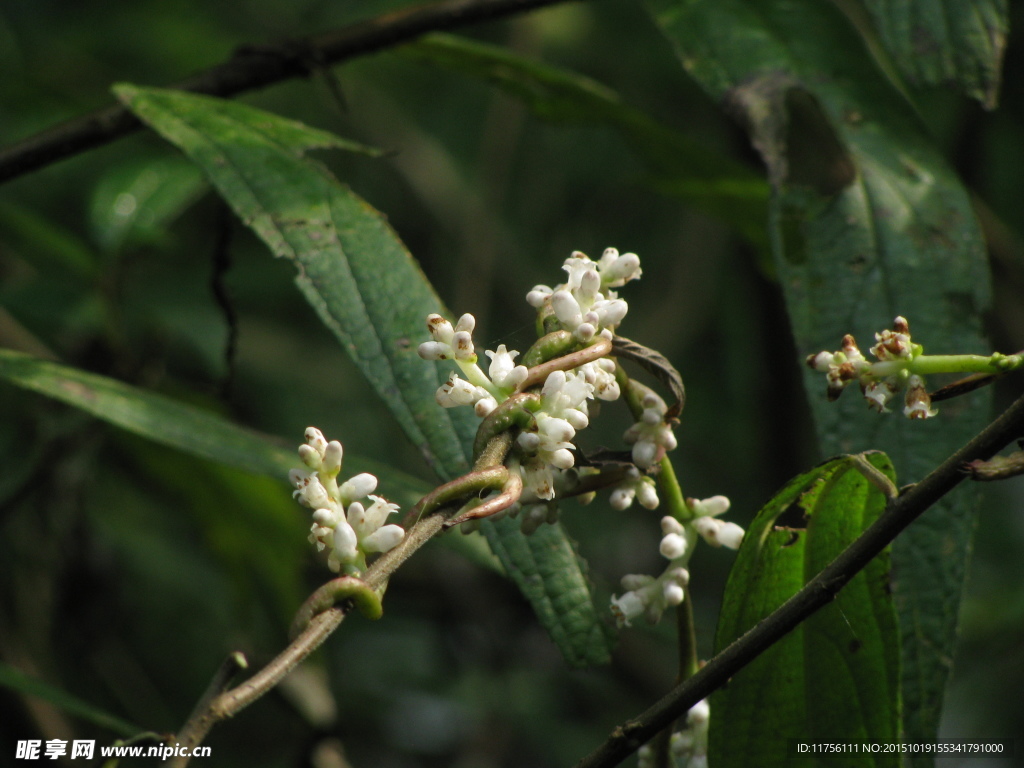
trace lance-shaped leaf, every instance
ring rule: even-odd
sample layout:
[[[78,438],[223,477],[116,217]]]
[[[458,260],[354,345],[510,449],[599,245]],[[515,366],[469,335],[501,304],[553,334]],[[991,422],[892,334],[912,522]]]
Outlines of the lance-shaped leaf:
[[[915,337],[931,353],[980,353],[987,350],[980,331],[980,316],[990,297],[982,238],[963,187],[937,151],[909,105],[880,72],[846,17],[831,4],[804,0],[723,0],[713,3],[690,0],[652,0],[664,30],[679,49],[683,64],[711,95],[732,108],[745,123],[767,166],[774,189],[771,223],[775,261],[800,353],[835,349],[846,332],[867,343],[897,315],[908,317]],[[951,659],[976,493],[964,489],[940,502],[903,534],[894,545],[894,593],[901,625],[904,725],[910,740],[934,741]],[[853,391],[835,404],[825,400],[823,376],[804,372],[821,447],[827,455],[879,448],[887,452],[908,482],[919,479],[978,431],[986,420],[989,394],[980,392],[941,408],[941,417],[923,422],[870,413]]]
[[[330,174],[322,165],[302,156],[309,148],[359,148],[330,134],[242,105],[181,92],[122,85],[116,87],[117,96],[139,117],[198,164],[231,207],[279,257],[290,259],[298,269],[297,284],[325,324],[330,328],[394,414],[400,425],[438,474],[447,479],[465,473],[477,421],[469,410],[438,408],[433,394],[449,373],[446,366],[421,360],[417,353],[418,342],[426,337],[425,318],[430,313],[446,314],[440,299],[385,218]],[[604,661],[610,655],[582,568],[562,527],[553,527],[546,535],[558,539],[558,544],[535,542],[509,547],[500,540],[517,534],[507,524],[484,527],[493,548],[569,661],[575,663]],[[592,624],[591,631],[580,631],[580,622]]]
[[[926,85],[952,85],[980,101],[990,109],[995,107],[1000,83],[1000,71],[1009,29],[1007,0],[916,0],[910,3],[899,0],[865,0],[865,6],[871,15],[882,41],[902,71],[914,82]]]
[[[273,437],[238,425],[212,411],[123,383],[114,379],[9,350],[0,350],[0,379],[25,389],[56,399],[139,436],[197,457],[217,462],[255,474],[286,479],[289,469],[300,465],[295,448]],[[407,504],[415,503],[428,489],[421,481],[385,465],[346,452],[344,469],[347,476],[369,471],[382,479],[394,500]]]
[[[861,741],[899,742],[899,658],[896,620],[889,591],[889,551],[880,554],[845,586],[834,602],[817,612],[731,679],[728,685],[711,696],[710,764],[723,768],[757,765],[767,768],[792,764],[792,741],[815,742]],[[759,512],[746,534],[727,583],[715,644],[719,651],[766,617],[812,578],[862,532],[885,509],[886,497],[859,472],[855,457],[838,457],[792,480]],[[843,766],[898,766],[898,755],[843,755]],[[865,459],[893,480],[892,465],[883,453],[866,454]]]

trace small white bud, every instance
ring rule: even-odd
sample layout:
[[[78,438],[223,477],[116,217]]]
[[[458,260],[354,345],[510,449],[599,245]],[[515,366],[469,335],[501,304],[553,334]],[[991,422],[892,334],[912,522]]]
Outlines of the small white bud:
[[[434,340],[440,342],[450,345],[454,331],[451,323],[442,316],[435,313],[427,315],[427,328]]]
[[[452,346],[456,359],[461,360],[469,360],[475,357],[475,350],[471,334],[465,331],[458,331],[453,335]]]
[[[561,323],[568,328],[575,329],[582,321],[581,310],[579,304],[569,291],[563,290],[555,291],[551,298],[551,304],[556,316]]]
[[[445,360],[450,358],[453,354],[450,345],[446,343],[434,341],[422,342],[418,347],[418,353],[420,357],[426,360]]]
[[[338,523],[334,530],[333,545],[333,554],[342,564],[354,561],[358,556],[356,533],[346,520],[338,520]]]
[[[389,524],[381,527],[362,540],[363,549],[367,552],[386,552],[392,549],[400,543],[404,537],[405,531],[399,525]]]
[[[696,516],[710,516],[714,517],[722,514],[730,509],[731,501],[725,496],[721,495],[717,495],[703,500],[687,499]]]
[[[595,336],[596,332],[595,326],[589,323],[581,322],[575,329],[573,333],[576,339],[577,339],[581,342],[588,342]]]
[[[327,442],[320,430],[314,427],[308,427],[305,432],[305,437],[306,443],[314,449],[322,458]]]
[[[663,535],[674,534],[681,535],[684,531],[682,524],[675,518],[671,516],[663,516],[660,522],[661,528]]]
[[[339,489],[339,494],[343,500],[354,500],[367,497],[375,491],[379,480],[373,475],[369,473],[361,473],[351,478],[342,484]]]
[[[341,469],[343,454],[343,449],[340,441],[330,441],[327,445],[322,460],[322,464],[320,472],[322,476],[330,478],[335,477]]]
[[[575,462],[575,458],[571,451],[563,448],[552,452],[550,459],[550,463],[559,469],[567,470],[573,467]]]
[[[638,485],[636,491],[638,500],[642,506],[648,509],[656,509],[660,504],[654,482],[644,478]]]
[[[662,589],[664,599],[666,604],[672,606],[678,606],[684,601],[685,595],[684,588],[674,582],[665,582]]]
[[[321,465],[321,455],[311,445],[303,444],[298,447],[298,454],[303,463],[312,470],[319,470]]]
[[[471,335],[475,329],[475,325],[476,321],[474,315],[467,313],[460,317],[454,329],[456,333],[465,332]]]
[[[610,495],[609,501],[611,506],[616,510],[623,511],[631,506],[635,497],[636,492],[634,486],[616,488]]]
[[[474,406],[474,412],[479,418],[483,418],[490,414],[498,405],[497,401],[492,397],[488,396],[477,401]]]
[[[540,445],[540,438],[538,433],[526,431],[521,433],[517,439],[518,443],[525,453],[532,454],[536,453]]]
[[[670,560],[674,560],[684,555],[686,551],[686,539],[681,535],[674,533],[670,533],[662,538],[659,549],[662,556]]]
[[[551,288],[545,285],[535,285],[531,291],[527,293],[526,298],[527,302],[533,307],[539,309],[553,292]]]
[[[718,539],[722,546],[734,550],[738,550],[741,545],[745,534],[744,529],[735,523],[725,522],[718,531]]]

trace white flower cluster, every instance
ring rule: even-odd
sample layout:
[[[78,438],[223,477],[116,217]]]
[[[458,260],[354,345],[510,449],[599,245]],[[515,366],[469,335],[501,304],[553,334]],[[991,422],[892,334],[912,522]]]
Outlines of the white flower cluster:
[[[667,406],[663,399],[648,387],[636,381],[630,381],[630,387],[639,392],[641,403],[644,409],[639,420],[626,430],[623,441],[632,446],[632,460],[637,466],[645,469],[659,462],[664,456],[666,451],[676,449],[677,442],[671,426],[665,419]]]
[[[295,490],[293,494],[303,506],[313,509],[313,522],[309,539],[320,551],[330,547],[328,563],[331,570],[357,576],[366,566],[366,554],[389,551],[404,538],[404,531],[399,525],[385,524],[386,519],[399,508],[379,496],[372,495],[377,486],[377,477],[368,473],[361,473],[338,485],[337,479],[342,463],[343,450],[340,442],[326,440],[320,430],[310,427],[305,432],[306,442],[297,449],[306,469],[292,469],[289,476]],[[367,507],[359,500],[369,498],[372,503]]]
[[[710,708],[707,700],[703,699],[689,709],[686,719],[686,727],[679,731],[673,733],[670,740],[669,749],[673,765],[688,768],[708,768],[708,738],[710,715]],[[648,743],[638,751],[638,768],[655,768],[655,754],[653,749]]]
[[[476,322],[474,315],[466,313],[460,318],[454,327],[441,315],[429,314],[426,323],[433,340],[419,344],[418,353],[425,360],[454,360],[467,378],[463,379],[453,372],[448,381],[437,390],[435,398],[439,405],[448,408],[471,404],[479,417],[483,418],[496,408],[499,401],[503,401],[527,376],[527,368],[513,364],[518,351],[508,352],[503,344],[497,350],[485,352],[491,359],[488,378],[478,366],[472,335]]]
[[[613,329],[623,321],[629,307],[611,288],[620,287],[630,280],[639,279],[642,273],[639,257],[633,253],[620,254],[616,248],[607,248],[597,263],[577,250],[564,263],[563,268],[568,274],[568,282],[552,288],[546,285],[537,285],[527,295],[527,302],[540,310],[548,300],[562,328],[571,332],[579,341],[586,342],[599,333],[611,339]]]
[[[589,425],[588,399],[617,400],[621,394],[612,358],[601,358],[567,371],[557,370],[547,375],[541,390],[541,403],[529,427],[522,430],[517,441],[519,470],[524,482],[522,523],[525,531],[534,529],[543,522],[557,520],[557,508],[552,503],[560,475],[576,465],[574,436]],[[527,302],[540,309],[548,302],[563,328],[572,332],[577,342],[585,345],[599,334],[609,339],[628,311],[628,304],[611,290],[641,276],[639,256],[608,248],[597,263],[578,251],[563,263],[569,280],[555,288],[537,286],[527,294]],[[419,356],[429,360],[452,360],[460,367],[436,393],[436,402],[445,407],[470,406],[483,419],[518,389],[528,376],[527,368],[514,362],[519,352],[502,346],[485,352],[491,363],[486,374],[480,369],[472,336],[476,321],[470,313],[462,316],[455,325],[433,313],[426,320],[432,339],[419,345]],[[675,445],[675,438],[663,420],[666,409],[664,401],[646,387],[650,397],[643,421],[629,430],[626,436],[640,467],[648,468]],[[652,482],[640,482],[639,476],[619,491],[615,503],[627,506],[638,496],[644,506],[658,505]],[[515,514],[521,507],[515,505],[510,513]]]
[[[693,515],[692,519],[682,522],[671,516],[663,517],[661,523],[663,536],[658,550],[669,562],[664,572],[656,578],[648,575],[630,574],[623,577],[621,584],[626,593],[611,599],[611,609],[619,626],[629,626],[632,620],[643,616],[652,624],[656,623],[667,608],[681,604],[685,596],[685,588],[690,580],[687,566],[697,535],[713,546],[739,549],[745,531],[739,526],[716,518],[730,508],[729,499],[724,496],[715,496],[703,500],[687,499],[687,504]]]
[[[892,328],[875,334],[876,344],[868,350],[876,357],[877,362],[868,361],[860,350],[854,337],[848,333],[843,339],[841,349],[832,353],[824,351],[808,356],[806,363],[814,370],[826,374],[829,400],[836,400],[850,383],[858,382],[864,397],[870,407],[882,413],[889,412],[888,403],[905,386],[907,390],[903,412],[909,419],[928,418],[938,414],[933,408],[922,378],[909,372],[908,364],[923,352],[921,345],[912,342],[908,322],[904,317],[896,317]]]

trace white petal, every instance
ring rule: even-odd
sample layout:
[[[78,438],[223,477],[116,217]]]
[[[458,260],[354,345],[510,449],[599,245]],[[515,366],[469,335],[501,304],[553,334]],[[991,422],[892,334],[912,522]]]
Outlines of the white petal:
[[[667,559],[674,560],[684,555],[686,551],[686,541],[684,537],[676,533],[668,533],[661,541],[659,548],[661,555]]]
[[[380,528],[362,541],[364,551],[369,552],[387,552],[399,544],[404,537],[405,531],[399,525],[391,524]]]
[[[358,557],[356,533],[348,523],[343,520],[339,520],[337,525],[334,530],[333,553],[342,564],[351,562]]]

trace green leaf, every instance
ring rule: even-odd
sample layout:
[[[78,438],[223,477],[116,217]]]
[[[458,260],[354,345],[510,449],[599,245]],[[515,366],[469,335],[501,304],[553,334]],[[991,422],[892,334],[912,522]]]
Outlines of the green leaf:
[[[215,413],[102,376],[9,350],[0,350],[0,379],[71,405],[132,433],[191,455],[229,465],[254,474],[267,475],[286,483],[289,469],[300,465],[294,449],[268,436],[232,423]],[[427,490],[422,482],[383,465],[346,453],[345,471],[352,474],[367,471],[384,478],[390,489],[406,503],[413,503]]]
[[[301,157],[306,150],[325,147],[352,148],[351,144],[331,135],[246,106],[185,93],[120,85],[115,92],[138,116],[197,163],[244,222],[270,247],[273,253],[296,263],[299,287],[395,415],[405,432],[441,477],[450,478],[466,473],[477,420],[468,409],[439,409],[434,398],[437,387],[448,377],[448,367],[423,361],[416,352],[428,313],[445,313],[443,305],[414,260],[384,218],[317,163]],[[545,545],[507,546],[504,535],[487,525],[487,538],[507,571],[535,607],[538,616],[570,662],[608,658],[609,653],[582,567],[561,527],[552,527]],[[588,633],[579,629],[582,620],[596,624]]]
[[[763,768],[792,764],[787,754],[790,739],[807,742],[872,741],[891,743],[899,741],[899,659],[896,619],[888,589],[890,556],[886,550],[850,581],[835,599],[732,678],[711,700],[712,714],[709,738],[709,763],[720,767],[757,765]],[[772,612],[807,583],[879,516],[886,506],[886,497],[859,472],[853,457],[838,457],[790,481],[757,515],[746,534],[726,586],[716,639],[716,650],[721,650]],[[843,766],[898,766],[898,755],[844,755]],[[892,465],[883,453],[866,454],[868,461],[894,480]]]
[[[747,124],[754,143],[766,161],[773,185],[772,218],[773,250],[799,353],[836,349],[847,332],[866,342],[899,314],[908,318],[916,340],[932,353],[986,352],[979,319],[990,299],[983,241],[966,192],[904,100],[877,68],[846,19],[833,5],[809,0],[724,0],[712,4],[693,0],[652,0],[659,10],[659,22],[678,47],[685,66],[712,96],[731,106]],[[934,741],[951,660],[976,492],[959,488],[910,527],[894,544],[894,590],[901,630],[904,724],[908,739]],[[941,417],[923,422],[871,413],[854,393],[833,404],[826,401],[823,377],[803,369],[820,442],[825,455],[884,449],[907,481],[919,480],[985,424],[990,394],[981,392],[943,406]]]
[[[582,75],[518,56],[501,47],[436,32],[400,49],[403,53],[465,75],[484,79],[525,104],[537,118],[556,123],[591,124],[606,125],[615,130],[646,165],[656,188],[664,193],[679,197],[733,225],[754,244],[766,248],[765,219],[768,188],[760,177],[730,157],[671,128],[623,102],[619,95],[605,86]]]
[[[530,602],[541,621],[570,664],[578,668],[609,663],[611,637],[606,623],[593,603],[586,578],[586,565],[578,556],[573,544],[560,524],[542,526],[529,536],[524,536],[519,529],[519,522],[508,517],[493,523],[485,521],[483,529],[492,549]]]
[[[139,733],[142,729],[103,710],[90,703],[75,696],[62,689],[39,680],[4,662],[0,662],[0,685],[23,695],[37,697],[48,701],[71,715],[120,735],[129,736]]]
[[[991,109],[996,105],[1001,76],[1001,67],[1009,30],[1008,3],[1004,0],[917,0],[909,3],[898,0],[865,0],[865,5],[873,20],[883,43],[903,73],[915,83],[930,85],[953,85]]]

